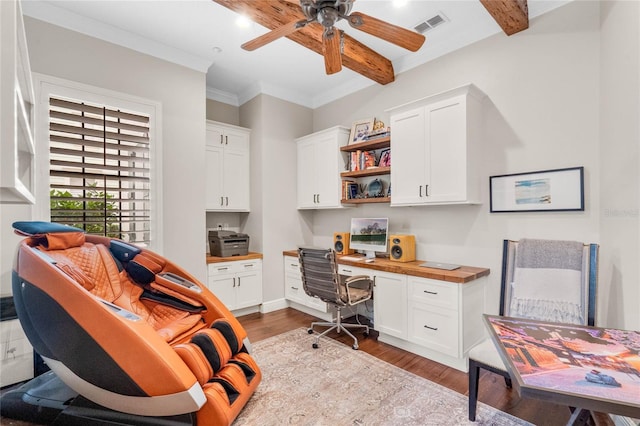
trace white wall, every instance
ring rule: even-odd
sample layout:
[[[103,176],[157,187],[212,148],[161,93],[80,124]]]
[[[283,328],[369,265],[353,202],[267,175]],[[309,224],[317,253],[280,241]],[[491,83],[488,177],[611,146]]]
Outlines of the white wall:
[[[251,209],[243,228],[253,240],[259,239],[258,248],[263,254],[263,300],[267,303],[280,301],[284,296],[284,281],[282,251],[294,249],[304,242],[305,235],[310,240],[311,225],[296,211],[296,149],[294,139],[311,132],[312,122],[312,110],[266,95],[261,95],[242,105],[240,113],[242,126],[252,128],[251,155],[252,166],[251,189]]]
[[[602,320],[607,324],[623,326],[630,329],[640,330],[640,247],[640,75],[640,1],[608,1],[601,4],[601,38],[600,50],[601,60],[600,149],[601,185],[600,192],[602,213],[600,222],[601,238],[600,303],[606,307]]]
[[[163,169],[162,215],[163,219],[162,236],[163,246],[155,249],[202,280],[206,280],[206,268],[203,251],[203,235],[205,227],[204,202],[204,162],[203,155],[205,143],[206,91],[205,74],[37,20],[26,17],[25,21],[32,71],[156,101],[162,103]],[[47,143],[39,139],[36,143]]]
[[[330,245],[333,231],[347,231],[351,216],[389,216],[391,232],[406,232],[416,235],[418,258],[491,268],[485,310],[497,314],[499,300],[501,245],[503,238],[535,237],[599,242],[600,193],[599,130],[600,26],[599,3],[577,1],[533,20],[529,29],[510,37],[498,34],[397,76],[396,81],[386,86],[374,86],[314,110],[314,131],[340,124],[348,126],[357,119],[375,116],[388,123],[388,115],[383,111],[394,106],[472,82],[486,93],[484,156],[475,160],[481,163],[483,206],[390,207],[386,205],[363,205],[357,208],[330,212],[318,211],[314,214],[313,231],[317,245]],[[489,214],[488,181],[492,175],[560,168],[584,165],[586,208],[585,212]],[[601,318],[606,318],[607,305],[600,305]]]

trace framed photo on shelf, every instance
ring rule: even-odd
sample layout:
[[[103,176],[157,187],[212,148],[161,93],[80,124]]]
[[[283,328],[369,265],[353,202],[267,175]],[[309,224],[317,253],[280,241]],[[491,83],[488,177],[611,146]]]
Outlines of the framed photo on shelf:
[[[375,120],[373,117],[366,119],[360,120],[353,123],[350,133],[349,144],[365,141],[370,131],[372,131]]]
[[[559,169],[504,175],[490,176],[490,212],[526,212],[549,211],[584,211],[584,167],[575,167],[571,168]]]
[[[381,167],[390,167],[391,165],[391,158],[390,149],[386,149],[382,150],[380,154],[380,158],[378,162],[378,166]]]

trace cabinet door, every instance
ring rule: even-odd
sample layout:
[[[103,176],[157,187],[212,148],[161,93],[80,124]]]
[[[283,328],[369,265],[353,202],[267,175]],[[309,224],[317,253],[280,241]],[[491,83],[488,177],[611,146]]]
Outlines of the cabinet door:
[[[376,272],[374,279],[374,328],[381,333],[400,338],[407,339],[407,289],[406,276],[399,274],[388,274]]]
[[[412,205],[424,203],[427,186],[427,177],[429,173],[427,159],[425,108],[421,107],[410,111],[395,115],[391,117],[391,127],[393,131],[391,142],[392,163],[391,178],[391,205]]]
[[[337,141],[337,135],[333,134],[324,137],[316,142],[315,155],[316,168],[315,169],[316,193],[316,207],[336,207],[340,206],[340,194],[341,182],[339,174],[341,170],[338,165],[339,149]]]
[[[466,149],[466,109],[464,97],[458,97],[428,106],[426,110],[426,119],[428,132],[426,144],[429,150],[428,155],[429,170],[430,174],[428,181],[427,202],[448,202],[463,201],[467,200],[466,187],[467,178]]]
[[[236,309],[252,306],[260,305],[262,302],[262,275],[261,268],[255,263],[241,265],[240,268],[244,271],[237,273],[236,294]]]
[[[317,158],[315,156],[315,141],[310,140],[299,143],[297,147],[297,192],[298,208],[311,208],[315,207],[317,197],[316,186],[315,187],[316,178],[315,174]]]
[[[206,169],[206,182],[205,186],[206,190],[205,199],[205,206],[206,210],[219,210],[224,207],[223,188],[223,148],[219,145],[207,144],[205,153]],[[209,137],[209,131],[207,131],[208,135]]]
[[[230,311],[237,308],[236,299],[236,283],[237,279],[235,274],[229,273],[231,274],[221,274],[208,277],[208,287]]]
[[[224,157],[223,198],[224,204],[223,208],[226,210],[239,211],[250,211],[250,185],[249,170],[250,166],[249,153],[246,151],[235,150],[225,147]]]

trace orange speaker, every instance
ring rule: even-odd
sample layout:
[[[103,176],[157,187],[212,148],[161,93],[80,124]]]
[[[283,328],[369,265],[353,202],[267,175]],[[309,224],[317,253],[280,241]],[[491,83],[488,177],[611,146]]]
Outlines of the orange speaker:
[[[415,252],[415,236],[411,235],[390,235],[389,240],[389,258],[391,261],[404,262],[414,261],[416,259]]]
[[[352,254],[356,251],[349,248],[350,233],[340,232],[335,232],[334,235],[334,249],[336,253],[340,255]]]

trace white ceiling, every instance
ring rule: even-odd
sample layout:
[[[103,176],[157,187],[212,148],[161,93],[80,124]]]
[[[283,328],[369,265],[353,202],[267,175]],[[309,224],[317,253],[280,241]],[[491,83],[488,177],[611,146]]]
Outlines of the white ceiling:
[[[209,0],[22,0],[24,14],[45,21],[207,73],[207,97],[238,106],[262,92],[306,106],[314,108],[375,83],[344,67],[340,73],[329,76],[325,75],[323,57],[285,38],[278,40],[252,52],[241,50],[241,44],[268,31],[257,23],[243,29],[236,25],[237,14]],[[350,35],[391,60],[396,74],[501,31],[498,25],[477,0],[412,0],[403,8],[396,8],[391,0],[358,0],[352,9],[412,30],[415,25],[437,14],[443,15],[449,21],[425,33],[427,40],[418,52],[412,53],[350,27],[343,22],[337,24]],[[528,0],[530,20],[571,0]]]

